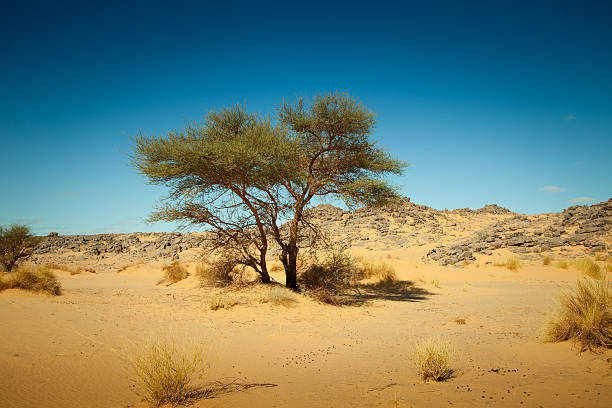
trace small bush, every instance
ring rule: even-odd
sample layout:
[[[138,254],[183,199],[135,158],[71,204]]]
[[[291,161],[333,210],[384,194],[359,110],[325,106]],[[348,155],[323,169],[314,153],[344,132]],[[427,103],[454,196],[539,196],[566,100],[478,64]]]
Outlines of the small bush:
[[[349,285],[356,280],[358,273],[353,260],[344,250],[332,250],[327,255],[323,262],[311,265],[299,275],[300,285],[310,290],[317,289],[324,289],[332,292],[336,292]]]
[[[551,264],[551,258],[548,256],[547,256],[543,259],[542,264],[546,266],[547,266]]]
[[[568,268],[568,264],[567,261],[563,260],[558,260],[560,261],[555,262],[555,266],[558,268],[562,269],[566,269]]]
[[[0,288],[6,289],[13,288],[26,290],[36,292],[48,293],[52,295],[59,295],[61,291],[61,285],[55,276],[48,268],[44,267],[19,266],[16,271],[1,279]]]
[[[42,238],[31,235],[29,228],[24,225],[13,225],[8,228],[0,227],[0,267],[10,273],[16,265],[22,260],[30,256],[33,250],[40,242]]]
[[[416,346],[416,360],[420,376],[425,381],[445,381],[449,379],[453,376],[454,371],[450,366],[450,353],[451,355],[450,345],[439,340],[427,340],[429,341],[419,342]]]
[[[171,340],[162,341],[153,340],[138,348],[134,355],[130,357],[131,367],[138,378],[144,391],[144,399],[155,407],[167,404],[176,405],[185,403],[189,401],[194,392],[193,382],[196,375],[200,371],[203,364],[203,358],[201,350],[192,350],[188,352]]]
[[[165,282],[169,285],[176,283],[188,277],[189,274],[186,268],[177,261],[176,261],[169,265],[165,266],[161,269],[164,273],[164,278],[157,283],[160,284]]]
[[[605,262],[608,261],[612,262],[612,256],[609,256],[604,253],[597,253],[594,260],[597,261],[601,261]]]
[[[269,290],[266,295],[260,298],[260,303],[271,303],[275,305],[281,305],[287,307],[294,305],[298,301],[298,297],[295,292],[283,287],[276,287]]]
[[[233,261],[224,259],[220,259],[211,264],[204,262],[200,263],[197,267],[196,272],[202,286],[211,286],[222,287],[230,285],[233,280],[232,276],[234,269],[237,265],[237,263]]]
[[[612,348],[612,293],[608,279],[593,279],[585,278],[578,282],[575,290],[561,294],[561,309],[558,316],[547,324],[544,341],[549,342],[557,342],[572,340],[579,344],[582,350],[595,350],[599,348]]]
[[[514,257],[511,257],[506,260],[505,265],[507,269],[514,271],[518,270],[521,266],[520,260],[518,258]]]
[[[586,275],[591,277],[595,279],[602,279],[603,276],[601,270],[600,266],[594,262],[594,261],[587,257],[582,257],[584,258],[577,259],[574,263],[577,269],[578,269]]]

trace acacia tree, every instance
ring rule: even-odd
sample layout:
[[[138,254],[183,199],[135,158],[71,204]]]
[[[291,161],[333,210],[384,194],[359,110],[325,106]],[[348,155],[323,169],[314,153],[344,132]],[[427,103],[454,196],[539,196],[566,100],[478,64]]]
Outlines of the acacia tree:
[[[40,242],[40,238],[32,235],[28,227],[24,225],[12,225],[8,228],[4,229],[0,226],[0,264],[6,271],[10,272],[19,261],[30,256],[35,246]]]
[[[209,114],[204,122],[187,124],[184,130],[169,133],[164,137],[149,137],[139,134],[135,139],[133,162],[140,172],[148,178],[150,183],[166,185],[171,193],[163,200],[164,204],[151,216],[150,220],[184,221],[212,226],[217,233],[216,245],[231,249],[239,257],[236,261],[252,268],[260,274],[263,282],[269,282],[266,261],[270,238],[281,247],[280,259],[285,267],[286,287],[297,289],[297,264],[301,230],[308,226],[304,212],[315,198],[338,197],[350,205],[363,204],[370,205],[381,204],[396,196],[396,192],[383,178],[389,174],[400,174],[405,164],[392,158],[368,139],[375,125],[375,115],[361,104],[343,93],[316,96],[310,106],[301,99],[292,104],[284,102],[279,110],[277,124],[247,113],[243,107],[236,107]],[[281,228],[282,222],[287,222],[286,231]]]

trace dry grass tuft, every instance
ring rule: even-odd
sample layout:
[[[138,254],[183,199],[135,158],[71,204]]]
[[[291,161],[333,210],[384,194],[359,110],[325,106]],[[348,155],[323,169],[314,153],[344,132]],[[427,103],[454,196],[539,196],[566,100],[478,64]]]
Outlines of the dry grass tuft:
[[[157,283],[160,284],[165,283],[169,285],[176,283],[182,280],[188,278],[189,274],[186,268],[177,261],[176,261],[171,264],[163,267],[162,270],[164,273],[164,278]]]
[[[140,381],[140,385],[144,392],[143,398],[150,404],[157,407],[167,404],[176,405],[188,403],[195,392],[193,382],[197,374],[203,371],[202,366],[204,365],[203,354],[200,349],[194,349],[187,351],[172,340],[152,340],[139,347],[130,358],[130,364],[134,372]]]
[[[378,279],[382,283],[392,283],[397,282],[398,278],[394,268],[391,264],[383,261],[371,261],[361,260],[361,265],[360,270],[362,278],[374,278]]]
[[[554,267],[555,266],[558,268],[562,269],[566,269],[568,268],[568,264],[567,261],[563,260],[560,260],[556,262],[555,263]]]
[[[551,264],[552,259],[548,256],[544,257],[544,258],[542,262],[543,265],[547,266]]]
[[[209,306],[210,310],[228,309],[238,304],[238,302],[225,296],[216,296],[218,297],[213,297],[209,302]]]
[[[514,257],[508,257],[502,262],[498,262],[494,263],[494,266],[499,267],[505,267],[510,270],[514,271],[518,270],[521,266],[520,260],[518,258]]]
[[[577,286],[573,291],[562,293],[561,298],[561,309],[558,316],[547,324],[544,342],[557,342],[572,340],[579,344],[582,351],[612,347],[612,292],[608,279],[595,279],[585,278],[577,282]]]
[[[594,260],[597,261],[608,262],[612,262],[612,256],[610,256],[604,253],[597,253],[595,256]]]
[[[606,264],[605,269],[608,272],[612,272],[612,263],[610,264]]]
[[[276,287],[271,289],[263,296],[259,299],[260,303],[271,303],[278,306],[281,305],[286,307],[290,307],[298,302],[298,295],[294,292],[284,287]]]
[[[416,346],[416,360],[420,376],[425,381],[445,381],[453,377],[454,371],[450,366],[451,349],[450,345],[439,340],[426,340],[428,341],[418,342]]]
[[[59,295],[61,291],[61,285],[51,270],[46,267],[36,267],[24,265],[20,265],[15,271],[0,278],[0,290],[13,288],[26,290],[34,292],[41,292],[53,295]]]
[[[594,262],[594,261],[587,257],[583,257],[578,259],[573,262],[577,269],[578,269],[586,275],[592,278],[597,279],[602,279],[603,277],[600,266]]]

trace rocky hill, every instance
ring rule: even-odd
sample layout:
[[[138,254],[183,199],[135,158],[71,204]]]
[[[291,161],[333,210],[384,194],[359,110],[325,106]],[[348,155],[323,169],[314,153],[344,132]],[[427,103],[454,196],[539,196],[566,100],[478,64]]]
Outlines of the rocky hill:
[[[588,254],[612,250],[611,234],[612,228],[612,199],[589,206],[573,206],[560,213],[532,215],[519,215],[496,205],[488,205],[479,209],[436,210],[429,207],[412,203],[408,198],[403,198],[382,208],[363,208],[350,212],[331,205],[320,205],[309,210],[307,216],[338,244],[367,249],[388,249],[414,247],[423,247],[423,262],[437,262],[441,265],[452,265],[462,261],[475,259],[476,254],[490,255],[493,251],[504,248],[523,254],[544,252],[560,247],[573,246]],[[60,256],[75,261],[93,261],[97,264],[110,264],[111,258],[116,262],[129,262],[134,259],[145,261],[160,259],[176,260],[194,258],[198,253],[197,249],[206,247],[213,234],[209,233],[142,233],[60,236],[52,233],[35,249],[35,256],[41,261]]]

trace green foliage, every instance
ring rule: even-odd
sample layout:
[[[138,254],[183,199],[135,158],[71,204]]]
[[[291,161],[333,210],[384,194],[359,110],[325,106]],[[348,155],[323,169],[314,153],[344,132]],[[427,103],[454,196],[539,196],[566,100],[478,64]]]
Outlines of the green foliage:
[[[270,282],[266,264],[266,255],[269,245],[268,240],[271,236],[281,248],[281,259],[285,268],[287,287],[296,288],[297,259],[300,231],[304,227],[315,228],[304,220],[304,211],[315,197],[337,196],[351,205],[363,204],[368,205],[383,204],[396,196],[396,191],[383,178],[389,174],[400,174],[405,164],[392,158],[368,139],[375,124],[375,114],[347,94],[335,93],[316,97],[309,105],[299,98],[295,104],[283,103],[279,110],[277,123],[250,113],[240,106],[209,113],[203,123],[188,123],[182,131],[168,132],[165,137],[148,137],[141,134],[134,138],[133,165],[153,184],[160,184],[169,188],[170,193],[158,210],[151,215],[150,220],[180,221],[212,226],[217,233],[216,247],[233,251],[239,263],[250,267],[260,274],[264,283]],[[280,222],[289,221],[288,233],[281,233]]]
[[[0,277],[0,290],[13,288],[26,290],[34,292],[41,292],[53,295],[59,295],[61,291],[61,285],[53,273],[46,267],[37,267],[21,265],[13,272],[4,277]]]
[[[26,258],[31,255],[33,248],[40,242],[40,238],[31,235],[29,228],[24,225],[13,225],[8,228],[4,228],[0,227],[0,264],[5,270],[10,272],[19,261]]]

